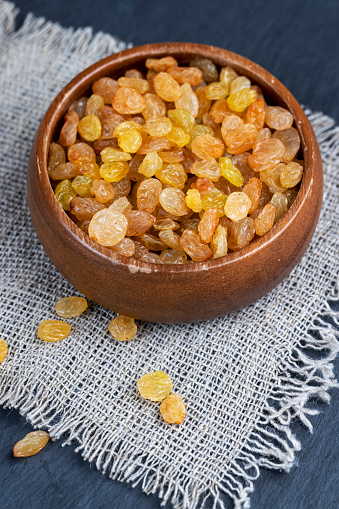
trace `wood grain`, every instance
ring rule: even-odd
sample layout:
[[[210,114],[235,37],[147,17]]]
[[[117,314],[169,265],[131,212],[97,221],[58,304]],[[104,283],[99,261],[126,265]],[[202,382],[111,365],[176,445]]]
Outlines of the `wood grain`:
[[[52,103],[37,133],[31,154],[27,182],[28,200],[34,225],[44,249],[53,263],[72,285],[87,297],[116,312],[148,321],[176,323],[206,320],[238,310],[250,304],[267,293],[283,280],[298,262],[309,244],[317,222],[322,202],[323,178],[320,152],[315,135],[300,105],[283,85],[267,71],[254,63],[238,55],[216,47],[189,43],[159,43],[134,48],[106,58],[83,71],[64,88]],[[286,107],[294,115],[295,125],[301,137],[301,145],[305,161],[305,172],[297,198],[287,213],[269,233],[240,251],[232,253],[223,258],[202,263],[179,266],[155,265],[125,258],[95,243],[76,226],[59,206],[51,187],[47,172],[47,161],[48,147],[60,125],[63,116],[72,102],[85,93],[96,79],[106,75],[119,76],[126,68],[142,66],[143,61],[150,56],[159,57],[172,54],[183,63],[195,56],[200,55],[210,58],[220,65],[231,65],[240,73],[246,75],[263,89],[270,102]]]

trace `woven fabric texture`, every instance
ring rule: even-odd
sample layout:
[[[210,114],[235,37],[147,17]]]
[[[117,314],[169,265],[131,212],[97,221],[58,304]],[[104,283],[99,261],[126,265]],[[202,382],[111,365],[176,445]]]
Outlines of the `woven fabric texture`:
[[[339,130],[331,119],[321,114],[308,114],[317,135],[323,155],[325,178],[324,204],[316,233],[306,254],[288,278],[267,296],[240,312],[209,322],[185,325],[158,325],[140,322],[137,336],[132,342],[118,343],[108,333],[107,326],[114,314],[92,302],[84,315],[71,320],[72,334],[56,345],[39,341],[36,332],[41,320],[55,318],[54,306],[59,297],[78,294],[54,268],[42,249],[32,225],[26,199],[26,172],[31,145],[40,121],[56,93],[80,71],[101,58],[125,48],[125,44],[106,34],[93,35],[91,29],[72,31],[29,15],[23,26],[15,32],[15,9],[12,3],[0,2],[0,90],[1,252],[1,302],[0,335],[8,342],[8,356],[0,367],[0,404],[17,408],[38,428],[49,430],[52,438],[76,441],[83,457],[114,478],[141,484],[146,493],[157,492],[164,501],[171,500],[175,508],[199,508],[210,498],[222,507],[225,494],[231,495],[237,508],[249,508],[249,496],[260,466],[289,470],[301,445],[288,428],[292,418],[297,416],[311,429],[309,416],[317,412],[306,405],[313,396],[329,401],[328,389],[335,385],[331,362],[339,349],[335,329],[323,317],[328,314],[338,325],[338,317],[330,305],[338,293],[337,281],[339,258],[338,192],[339,176]],[[168,426],[160,417],[158,405],[141,399],[136,391],[136,382],[143,373],[160,369],[169,374],[187,406],[187,417],[181,426]],[[307,356],[309,349],[317,354]]]

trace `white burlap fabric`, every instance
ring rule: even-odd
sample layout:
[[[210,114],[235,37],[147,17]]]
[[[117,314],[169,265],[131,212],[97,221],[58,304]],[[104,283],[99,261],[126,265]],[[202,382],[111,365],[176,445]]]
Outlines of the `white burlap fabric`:
[[[56,344],[44,343],[37,338],[36,332],[41,320],[55,318],[54,306],[57,299],[77,293],[54,268],[42,249],[32,226],[26,198],[26,169],[33,137],[44,113],[59,90],[81,70],[104,56],[123,49],[125,45],[109,35],[92,33],[90,29],[75,31],[29,16],[19,31],[14,31],[15,9],[11,3],[0,2],[0,62],[1,278],[1,303],[0,334],[9,344],[9,354],[0,367],[0,405],[18,408],[36,427],[48,430],[53,438],[65,437],[76,442],[83,457],[114,478],[141,485],[146,493],[157,492],[164,501],[171,500],[175,508],[199,508],[210,498],[222,506],[225,493],[233,497],[237,508],[249,508],[249,495],[260,466],[289,470],[300,445],[289,429],[292,418],[297,416],[311,429],[310,416],[317,412],[306,405],[313,396],[329,401],[328,389],[335,385],[331,362],[339,348],[335,332],[324,318],[326,314],[338,325],[338,319],[329,302],[337,298],[337,287],[339,238],[338,234],[339,130],[331,119],[321,114],[309,114],[322,150],[325,175],[324,205],[316,233],[306,254],[291,275],[270,294],[245,310],[210,322],[188,325],[168,325],[140,324],[136,339],[126,343],[115,342],[107,331],[107,324],[114,314],[93,303],[83,316],[70,320],[72,332],[68,338]],[[158,405],[141,399],[136,391],[136,382],[143,373],[159,369],[171,375],[175,391],[180,392],[187,406],[187,417],[181,426],[169,426],[160,419]],[[310,348],[316,355],[306,356]]]

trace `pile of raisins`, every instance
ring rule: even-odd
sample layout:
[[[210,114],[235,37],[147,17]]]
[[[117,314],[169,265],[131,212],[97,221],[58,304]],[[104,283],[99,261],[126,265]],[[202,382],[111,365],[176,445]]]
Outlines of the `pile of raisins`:
[[[261,89],[230,67],[218,68],[211,60],[198,57],[182,67],[172,56],[159,59],[146,59],[144,72],[132,68],[116,80],[106,76],[93,83],[91,96],[80,98],[70,106],[57,143],[50,143],[48,171],[57,200],[73,221],[97,243],[125,256],[146,262],[164,264],[182,264],[222,257],[230,250],[237,251],[268,232],[286,212],[296,197],[303,172],[303,161],[296,158],[300,149],[300,138],[289,111],[281,107],[267,105]]]

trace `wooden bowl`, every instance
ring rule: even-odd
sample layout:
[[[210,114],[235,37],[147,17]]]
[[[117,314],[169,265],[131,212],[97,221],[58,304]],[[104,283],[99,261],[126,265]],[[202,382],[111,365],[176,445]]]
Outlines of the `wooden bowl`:
[[[212,46],[188,43],[157,43],[133,48],[103,59],[77,75],[58,95],[49,108],[36,135],[30,158],[27,184],[29,205],[34,225],[40,240],[48,256],[64,277],[86,297],[118,313],[147,321],[174,323],[191,322],[210,319],[236,311],[252,303],[276,287],[291,271],[301,258],[310,241],[317,223],[322,201],[323,185],[322,161],[316,137],[307,118],[299,104],[287,89],[267,71],[251,61],[231,52]],[[147,57],[159,58],[170,54],[183,63],[197,56],[208,57],[221,66],[231,65],[240,75],[245,75],[262,88],[269,102],[287,108],[293,115],[296,128],[300,134],[305,163],[305,171],[297,198],[283,218],[264,236],[238,252],[233,252],[224,257],[205,262],[182,265],[157,265],[126,258],[94,242],[78,228],[61,208],[54,195],[47,172],[47,158],[49,145],[60,128],[62,119],[70,104],[89,90],[93,82],[103,76],[119,77],[127,68],[141,67]]]

